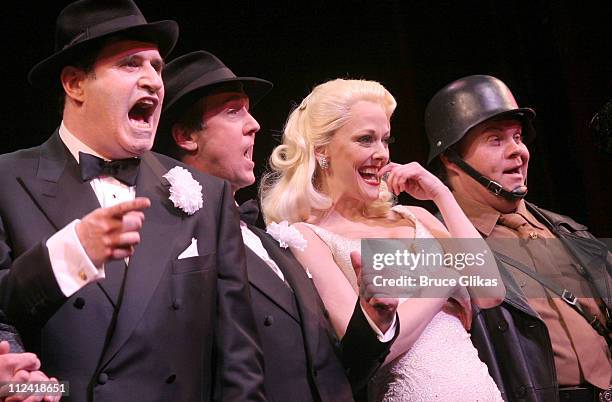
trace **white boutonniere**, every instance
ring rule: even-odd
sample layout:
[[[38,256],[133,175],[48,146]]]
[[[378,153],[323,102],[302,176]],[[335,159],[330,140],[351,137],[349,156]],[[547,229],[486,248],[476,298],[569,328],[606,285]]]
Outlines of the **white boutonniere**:
[[[291,247],[303,251],[307,245],[307,242],[299,231],[287,223],[289,222],[285,220],[279,223],[274,222],[267,226],[266,232],[271,235],[274,239],[278,241],[280,246],[284,248]]]
[[[202,187],[199,182],[194,179],[189,171],[181,167],[177,166],[167,172],[163,177],[167,179],[171,186],[169,199],[172,201],[175,207],[179,208],[189,215],[192,215],[203,206]]]

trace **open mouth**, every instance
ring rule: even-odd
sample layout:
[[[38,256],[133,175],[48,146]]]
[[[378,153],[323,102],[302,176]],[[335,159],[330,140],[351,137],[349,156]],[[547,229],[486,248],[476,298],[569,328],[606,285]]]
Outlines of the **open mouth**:
[[[512,174],[510,175],[517,174],[522,175],[521,167],[519,166],[509,169],[507,169],[502,172],[505,174]]]
[[[148,97],[138,100],[133,106],[128,113],[128,117],[131,123],[140,128],[148,129],[152,127],[152,117],[155,112],[158,102],[157,98]]]
[[[253,152],[253,146],[249,146],[245,151],[243,155],[245,159],[252,162]]]
[[[367,184],[374,185],[378,186],[380,184],[380,180],[377,174],[379,170],[378,168],[370,167],[363,167],[365,168],[358,169],[358,172],[363,179]]]

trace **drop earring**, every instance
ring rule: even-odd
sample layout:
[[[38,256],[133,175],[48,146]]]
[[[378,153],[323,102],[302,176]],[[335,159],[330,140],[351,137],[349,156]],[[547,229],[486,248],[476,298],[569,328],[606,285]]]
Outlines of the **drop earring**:
[[[324,156],[318,156],[317,159],[319,165],[322,170],[325,170],[329,168],[329,163],[328,159]]]

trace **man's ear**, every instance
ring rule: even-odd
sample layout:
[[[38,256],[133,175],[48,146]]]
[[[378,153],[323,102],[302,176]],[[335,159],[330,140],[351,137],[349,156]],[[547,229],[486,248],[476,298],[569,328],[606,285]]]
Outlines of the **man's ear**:
[[[454,173],[456,173],[461,170],[457,165],[449,160],[445,153],[443,153],[439,155],[440,161],[441,163],[447,171],[451,171]]]
[[[79,103],[83,103],[85,96],[83,87],[83,83],[87,77],[87,73],[83,70],[73,66],[67,66],[62,69],[60,76],[61,83],[68,98],[69,98]]]
[[[192,131],[188,131],[183,127],[175,123],[172,128],[172,136],[175,142],[179,148],[186,152],[191,153],[197,151],[198,147],[197,138],[198,134]]]

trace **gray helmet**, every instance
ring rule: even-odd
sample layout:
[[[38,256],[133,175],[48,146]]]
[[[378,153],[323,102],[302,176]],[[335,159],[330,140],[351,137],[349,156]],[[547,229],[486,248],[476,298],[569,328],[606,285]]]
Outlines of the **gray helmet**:
[[[454,144],[458,142],[470,129],[487,120],[506,116],[519,118],[523,123],[523,132],[524,142],[529,142],[536,136],[531,122],[535,116],[534,110],[530,108],[519,108],[509,88],[500,80],[492,76],[480,75],[472,75],[457,80],[447,85],[436,93],[427,106],[425,113],[425,126],[430,146],[428,159],[429,163]]]

